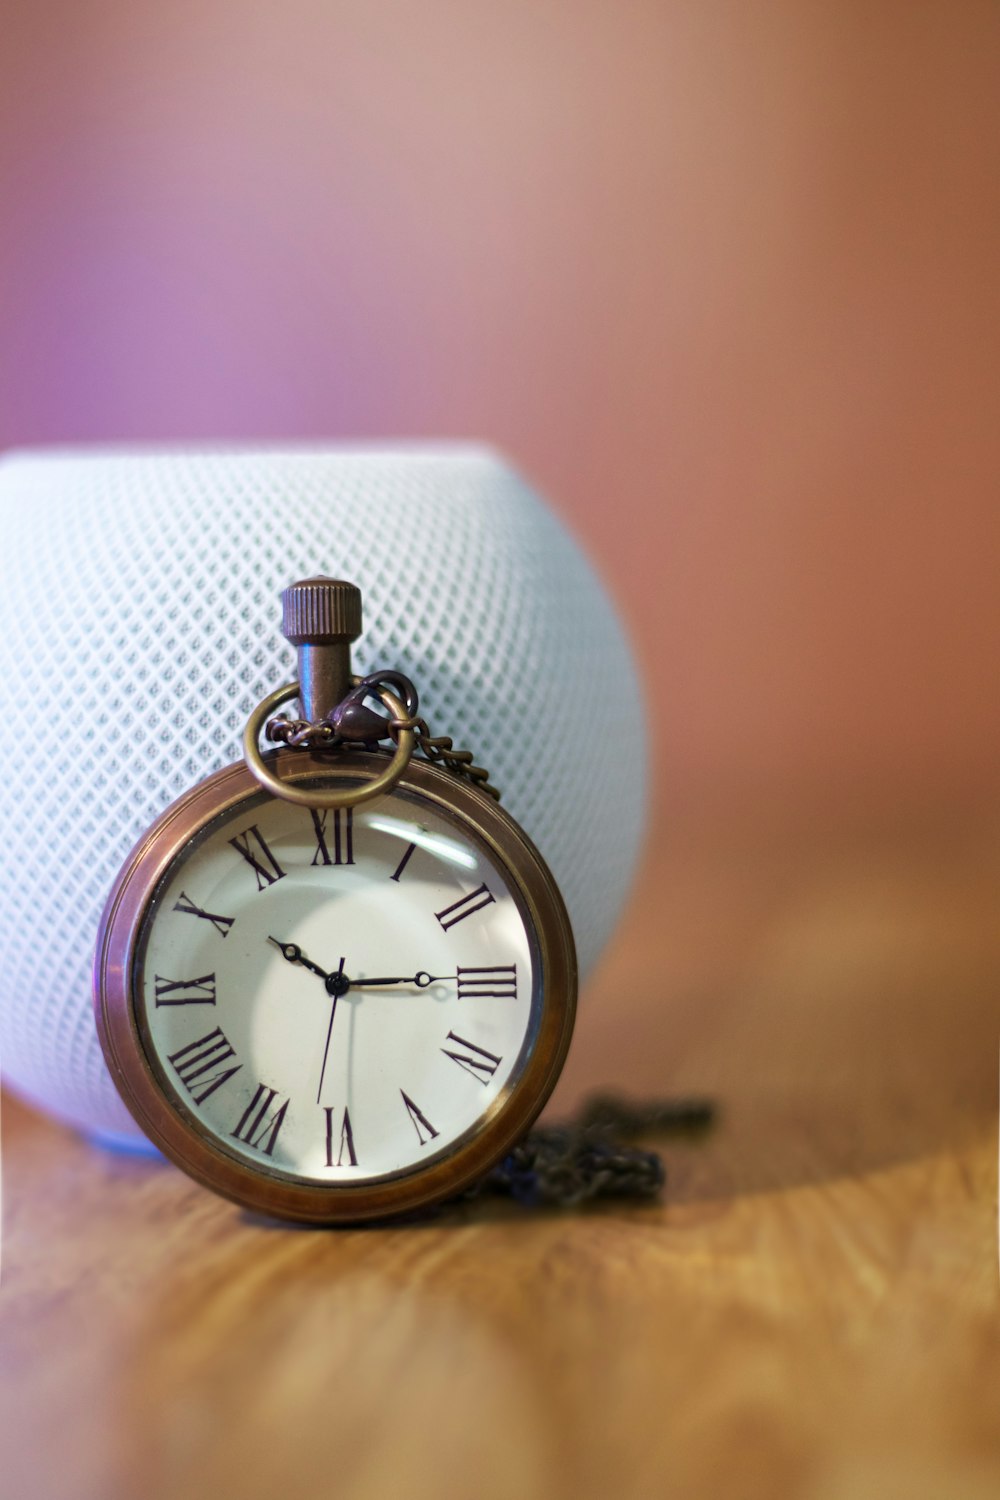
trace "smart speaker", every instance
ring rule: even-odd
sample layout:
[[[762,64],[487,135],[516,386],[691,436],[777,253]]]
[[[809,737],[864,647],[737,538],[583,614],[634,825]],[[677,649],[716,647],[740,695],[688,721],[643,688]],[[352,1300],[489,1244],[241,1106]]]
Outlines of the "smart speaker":
[[[105,1069],[92,1018],[90,973],[98,920],[112,880],[130,847],[165,806],[195,781],[240,756],[240,737],[249,712],[266,693],[295,675],[294,655],[276,628],[278,594],[292,580],[320,572],[357,581],[365,599],[364,634],[355,651],[355,669],[397,668],[420,684],[422,711],[433,731],[472,749],[550,865],[567,901],[583,972],[593,965],[620,912],[639,850],[645,795],[644,715],[634,667],[620,623],[593,569],[557,518],[515,472],[487,449],[452,445],[414,448],[132,452],[91,450],[13,453],[0,460],[0,663],[6,695],[0,719],[2,825],[0,881],[0,1063],[6,1083],[50,1112],[84,1129],[123,1139],[138,1134]]]

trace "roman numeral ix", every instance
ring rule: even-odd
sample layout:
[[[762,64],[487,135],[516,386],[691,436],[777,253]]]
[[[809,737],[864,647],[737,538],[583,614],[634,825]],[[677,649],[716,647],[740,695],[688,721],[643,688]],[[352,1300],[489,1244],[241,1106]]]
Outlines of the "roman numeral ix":
[[[484,883],[476,889],[436,914],[437,919],[444,930],[448,930],[458,923],[494,902],[495,898]]]
[[[258,892],[269,887],[284,876],[286,872],[281,868],[256,825],[252,826],[228,841],[236,849],[252,868],[256,876]]]
[[[457,999],[492,998],[517,999],[516,965],[490,968],[457,966]]]
[[[290,1100],[285,1100],[281,1107],[269,1114],[276,1095],[276,1090],[260,1084],[243,1114],[236,1128],[232,1133],[232,1137],[271,1157]]]
[[[182,891],[174,906],[175,911],[193,915],[199,918],[210,921],[222,937],[226,937],[234,923],[234,918],[212,913],[197,906],[186,893]]]
[[[333,851],[332,856],[327,840],[327,823],[329,812],[324,810],[310,809],[317,843],[317,848],[311,863],[327,865],[355,864],[353,850],[353,807],[345,810],[333,809],[332,832]]]
[[[354,1144],[353,1132],[348,1109],[344,1109],[339,1138],[339,1150],[335,1163],[333,1159],[333,1152],[335,1135],[333,1118],[334,1112],[333,1107],[325,1107],[326,1127],[326,1167],[343,1166],[345,1149],[348,1157],[348,1163],[352,1168],[358,1165]]]
[[[235,1056],[234,1050],[220,1028],[215,1029],[169,1055],[168,1059],[195,1103],[200,1105],[217,1089],[241,1069],[239,1064],[222,1071],[222,1065]]]
[[[441,1049],[444,1054],[454,1061],[472,1076],[485,1085],[494,1077],[502,1058],[450,1031],[446,1039],[470,1051],[466,1052],[455,1051],[445,1047]],[[473,1057],[471,1053],[476,1053],[479,1057]]]
[[[158,975],[154,975],[155,1007],[195,1004],[205,1004],[216,1005],[216,977],[214,972],[197,978],[178,980],[168,979]]]

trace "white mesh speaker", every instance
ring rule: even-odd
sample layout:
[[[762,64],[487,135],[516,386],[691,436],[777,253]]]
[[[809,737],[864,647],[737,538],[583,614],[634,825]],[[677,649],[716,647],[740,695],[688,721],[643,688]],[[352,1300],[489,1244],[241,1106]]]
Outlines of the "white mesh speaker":
[[[355,648],[355,670],[395,667],[415,679],[432,732],[450,734],[489,768],[507,807],[539,846],[566,895],[584,973],[593,963],[620,913],[639,848],[645,781],[644,714],[629,649],[608,597],[574,541],[523,480],[487,449],[448,446],[420,448],[135,453],[92,450],[10,454],[0,461],[0,665],[5,697],[0,719],[2,825],[0,881],[0,1067],[18,1092],[81,1128],[113,1136],[137,1133],[105,1070],[92,1018],[90,972],[99,913],[119,864],[147,824],[193,782],[240,756],[240,735],[249,712],[265,693],[294,675],[294,653],[279,632],[279,593],[291,580],[318,573],[352,579],[364,592],[364,635]]]

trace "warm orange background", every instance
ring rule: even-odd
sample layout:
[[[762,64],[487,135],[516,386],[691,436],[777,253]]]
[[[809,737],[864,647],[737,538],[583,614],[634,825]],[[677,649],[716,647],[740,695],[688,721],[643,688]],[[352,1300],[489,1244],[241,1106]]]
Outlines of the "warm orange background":
[[[469,435],[495,441],[539,482],[606,572],[661,701],[658,772],[668,798],[714,783],[851,796],[874,787],[934,796],[993,775],[1000,731],[997,472],[1000,12],[993,2],[877,3],[495,0],[64,1],[0,9],[0,445],[68,440]]]

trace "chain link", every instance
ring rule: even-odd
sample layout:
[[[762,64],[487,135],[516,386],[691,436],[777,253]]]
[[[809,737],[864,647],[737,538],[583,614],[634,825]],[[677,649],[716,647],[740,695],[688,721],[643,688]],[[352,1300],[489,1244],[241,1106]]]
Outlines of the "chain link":
[[[471,780],[483,791],[499,802],[501,797],[500,791],[490,783],[488,769],[474,764],[473,752],[453,749],[453,739],[449,736],[432,736],[426,721],[422,717],[389,721],[389,729],[394,741],[403,729],[410,728],[414,731],[417,747],[429,761],[443,765],[455,774]]]
[[[701,1099],[653,1100],[638,1104],[608,1095],[596,1095],[587,1100],[576,1118],[561,1124],[536,1127],[464,1197],[471,1198],[484,1192],[507,1195],[523,1205],[573,1207],[596,1197],[658,1198],[665,1184],[666,1172],[658,1153],[626,1144],[628,1140],[643,1134],[701,1135],[714,1123],[715,1109],[710,1101]]]
[[[267,721],[265,728],[265,736],[274,743],[283,743],[291,748],[307,750],[333,748],[339,741],[331,725],[324,720],[313,723],[303,719],[293,720],[282,714]]]
[[[485,793],[499,802],[502,793],[490,782],[488,770],[474,763],[473,752],[455,748],[451,736],[433,736],[425,718],[415,717],[387,717],[383,720],[384,730],[376,741],[390,739],[396,743],[402,730],[411,729],[415,735],[416,747],[429,762],[441,765],[454,774],[472,782]],[[264,734],[272,743],[281,743],[293,749],[326,751],[356,742],[341,735],[327,717],[315,722],[279,715],[267,721]],[[416,704],[416,694],[411,685],[412,703]],[[374,681],[379,674],[373,674],[369,681]],[[406,681],[397,674],[393,674],[399,681]],[[358,688],[351,694],[356,697]]]

